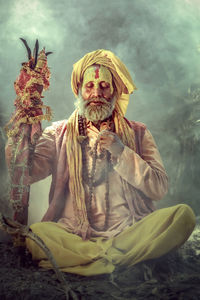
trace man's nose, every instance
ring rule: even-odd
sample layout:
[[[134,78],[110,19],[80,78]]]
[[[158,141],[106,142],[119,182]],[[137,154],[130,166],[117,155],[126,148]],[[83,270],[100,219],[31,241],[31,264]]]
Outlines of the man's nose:
[[[98,97],[102,96],[101,91],[99,87],[94,87],[93,90],[93,95],[94,97]]]

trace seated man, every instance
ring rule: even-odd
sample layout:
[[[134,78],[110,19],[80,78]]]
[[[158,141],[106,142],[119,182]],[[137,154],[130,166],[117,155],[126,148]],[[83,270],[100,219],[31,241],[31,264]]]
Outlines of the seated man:
[[[98,50],[87,54],[74,65],[71,83],[73,92],[77,98],[76,109],[68,120],[60,121],[45,129],[36,144],[32,160],[32,168],[29,183],[33,183],[52,174],[52,182],[49,197],[49,207],[41,222],[31,225],[31,229],[41,238],[50,249],[62,271],[86,276],[113,272],[116,266],[124,265],[131,266],[139,262],[159,257],[180,246],[188,239],[195,225],[195,217],[190,207],[183,204],[167,208],[156,210],[153,202],[161,199],[167,192],[167,176],[155,142],[151,134],[143,123],[128,120],[124,117],[129,99],[129,95],[136,88],[126,67],[112,52],[104,50]],[[38,260],[41,267],[51,268],[51,264],[41,249],[32,241],[27,239],[26,244],[31,253],[34,260]],[[11,160],[10,149],[12,144],[9,140],[7,147],[7,160]]]

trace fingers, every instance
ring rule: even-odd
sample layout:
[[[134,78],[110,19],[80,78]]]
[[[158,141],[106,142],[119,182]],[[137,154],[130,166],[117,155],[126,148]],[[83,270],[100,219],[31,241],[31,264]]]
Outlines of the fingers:
[[[108,141],[113,142],[114,142],[115,138],[114,140],[114,137],[110,136],[106,137],[100,137],[99,142],[110,142]]]
[[[113,143],[113,142],[109,140],[104,140],[106,141],[102,140],[99,142],[100,146],[107,147],[111,146]]]
[[[107,131],[105,131],[100,134],[99,133],[98,139],[100,147],[100,149],[105,149],[109,151],[112,151],[112,148],[115,143],[116,139],[116,135],[114,133]]]
[[[109,135],[109,131],[107,130],[102,130],[98,135],[97,140],[100,140],[100,138],[107,135],[108,133]]]
[[[110,149],[115,142],[115,138],[114,137],[109,135],[110,136],[103,136],[99,138],[99,144],[101,149],[103,149],[110,150]]]
[[[97,139],[98,141],[107,139],[111,139],[114,140],[116,135],[116,134],[107,130],[104,130],[100,132]]]
[[[107,130],[102,130],[104,131],[100,132],[97,139],[99,143],[100,149],[105,149],[109,151],[112,155],[117,157],[122,151],[124,147],[124,146],[117,135],[117,134]]]
[[[110,151],[112,145],[113,144],[109,143],[100,142],[99,145],[101,150],[105,149],[106,150]]]

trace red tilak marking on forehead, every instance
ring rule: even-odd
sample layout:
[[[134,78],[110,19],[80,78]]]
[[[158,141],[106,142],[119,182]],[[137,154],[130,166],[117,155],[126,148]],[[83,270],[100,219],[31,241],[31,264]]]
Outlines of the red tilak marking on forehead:
[[[95,79],[98,79],[99,77],[99,72],[100,66],[95,66]]]

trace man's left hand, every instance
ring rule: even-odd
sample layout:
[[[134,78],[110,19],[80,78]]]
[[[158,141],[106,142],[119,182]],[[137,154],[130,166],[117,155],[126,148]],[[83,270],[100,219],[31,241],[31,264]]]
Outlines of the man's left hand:
[[[124,145],[118,136],[118,135],[112,132],[107,130],[102,130],[104,131],[101,131],[98,137],[99,142],[100,146],[101,149],[105,149],[109,151],[113,157],[119,157],[123,151],[124,147]]]

